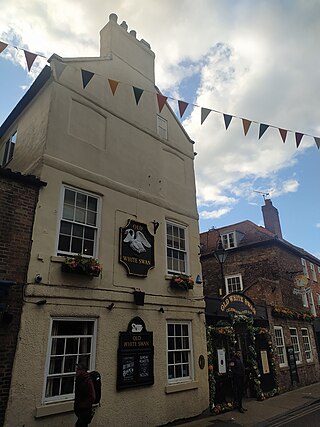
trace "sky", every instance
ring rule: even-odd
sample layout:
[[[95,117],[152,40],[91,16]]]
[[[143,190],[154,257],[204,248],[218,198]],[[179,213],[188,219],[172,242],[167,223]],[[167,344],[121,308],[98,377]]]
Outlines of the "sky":
[[[1,0],[0,41],[10,44],[0,55],[0,123],[2,123],[46,64],[46,60],[54,53],[64,57],[99,56],[99,33],[108,21],[111,13],[118,14],[118,23],[126,21],[130,30],[136,30],[138,40],[145,39],[156,54],[155,72],[156,84],[164,95],[187,102],[189,106],[182,118],[182,123],[195,145],[195,168],[200,232],[247,220],[263,226],[261,207],[264,203],[263,194],[268,194],[279,213],[283,238],[320,258],[320,153],[313,137],[320,137],[319,97],[320,91],[319,71],[320,67],[319,43],[320,37],[320,0],[161,0],[92,0],[88,2],[84,0],[19,0],[7,1]],[[39,54],[29,73],[22,48]],[[201,125],[201,107],[213,110]],[[253,121],[245,136],[241,119]],[[224,122],[224,114],[233,116],[227,131]],[[279,128],[289,130],[284,144],[281,138]],[[259,140],[260,124],[270,125]],[[296,147],[295,132],[303,134],[299,147]]]

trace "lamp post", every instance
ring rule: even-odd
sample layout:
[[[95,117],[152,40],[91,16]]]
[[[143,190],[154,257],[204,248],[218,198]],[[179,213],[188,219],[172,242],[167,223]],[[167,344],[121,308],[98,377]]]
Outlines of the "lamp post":
[[[222,243],[221,236],[219,236],[217,247],[213,254],[220,265],[221,280],[221,284],[219,290],[219,296],[221,297],[223,293],[223,290],[225,286],[224,277],[224,272],[223,267],[224,263],[226,260],[228,253],[224,248]]]

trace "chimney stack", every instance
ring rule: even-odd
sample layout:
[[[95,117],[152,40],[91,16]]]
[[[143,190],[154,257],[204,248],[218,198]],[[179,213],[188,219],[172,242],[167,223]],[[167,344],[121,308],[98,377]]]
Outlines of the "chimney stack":
[[[136,36],[136,31],[132,30],[128,32],[128,24],[124,21],[119,25],[117,22],[119,17],[114,13],[109,15],[109,21],[100,32],[100,57],[104,57],[110,59],[114,56],[133,68],[144,76],[154,84],[155,82],[154,65],[155,55],[150,46],[144,39],[138,40]]]
[[[283,238],[282,235],[281,227],[280,223],[278,210],[272,205],[272,201],[269,199],[265,199],[265,204],[266,205],[262,206],[262,210],[265,227],[267,230],[275,234],[281,239]]]

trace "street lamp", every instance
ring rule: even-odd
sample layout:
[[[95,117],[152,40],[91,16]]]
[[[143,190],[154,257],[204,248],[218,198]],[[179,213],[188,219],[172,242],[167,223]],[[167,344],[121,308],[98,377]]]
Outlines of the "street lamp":
[[[219,296],[222,296],[223,292],[223,288],[225,287],[224,276],[224,272],[223,268],[224,262],[225,262],[228,255],[228,253],[224,248],[222,242],[221,236],[219,236],[219,238],[216,250],[213,253],[216,259],[219,263],[220,264],[221,280],[221,286],[219,289]]]

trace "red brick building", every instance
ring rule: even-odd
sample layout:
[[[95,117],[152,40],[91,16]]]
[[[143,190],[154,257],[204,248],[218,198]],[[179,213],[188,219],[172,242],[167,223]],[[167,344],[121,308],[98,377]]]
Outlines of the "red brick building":
[[[208,324],[214,327],[228,321],[228,316],[220,310],[222,300],[225,295],[235,292],[247,296],[255,305],[257,312],[254,318],[255,341],[257,361],[261,376],[259,380],[263,386],[264,376],[263,370],[269,371],[268,362],[261,360],[264,356],[272,364],[272,351],[271,344],[268,351],[266,342],[261,344],[259,334],[269,328],[270,336],[276,356],[274,361],[279,392],[291,390],[293,387],[306,385],[320,380],[320,371],[314,323],[315,318],[319,316],[320,272],[320,260],[302,249],[291,244],[282,238],[280,223],[277,209],[272,204],[271,199],[266,199],[262,209],[265,227],[258,226],[248,220],[217,229],[212,229],[201,234],[201,259],[204,283],[204,291],[207,303],[206,315]],[[249,344],[246,335],[236,332],[234,344],[242,350],[244,360],[248,355]],[[220,240],[227,254],[225,261],[221,266],[215,256]],[[264,385],[267,392],[272,386],[266,381]],[[293,358],[293,352],[295,357],[295,364]],[[219,346],[224,346],[223,341]]]
[[[39,188],[46,184],[32,176],[28,176],[15,173],[8,169],[0,168],[0,204],[1,208],[0,233],[0,350],[0,425],[3,425],[11,378],[12,367],[17,344],[17,338],[19,330],[21,313],[23,302],[23,292],[28,266],[35,207],[38,199]]]

